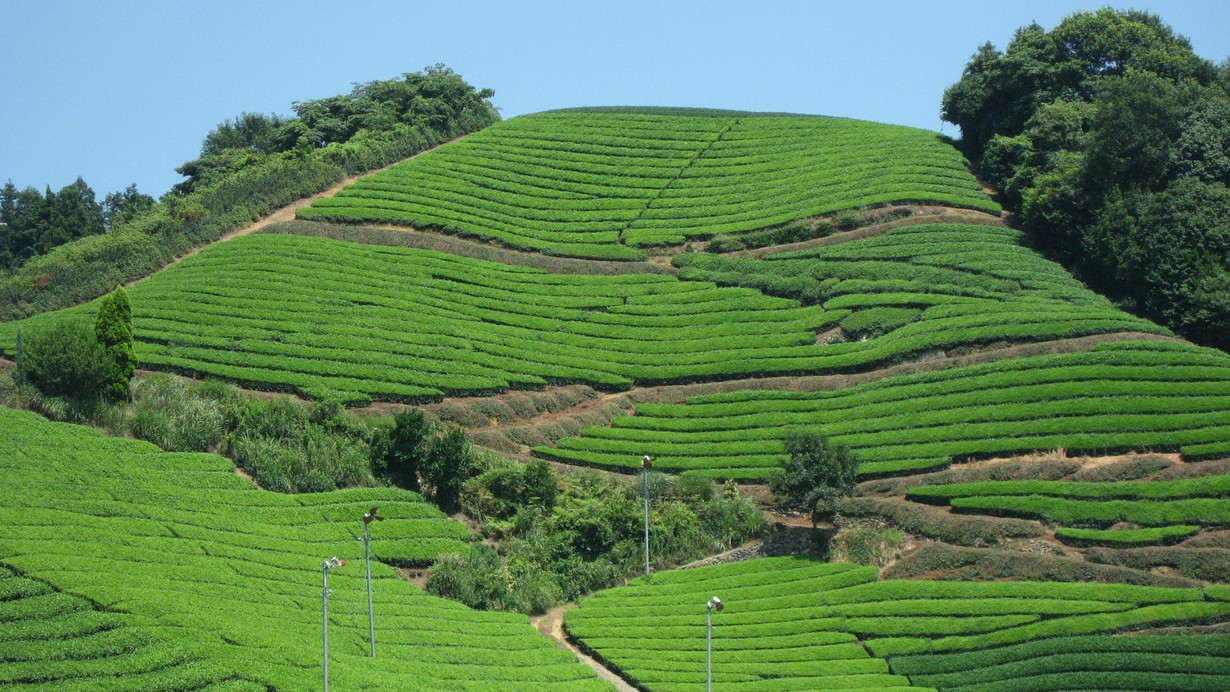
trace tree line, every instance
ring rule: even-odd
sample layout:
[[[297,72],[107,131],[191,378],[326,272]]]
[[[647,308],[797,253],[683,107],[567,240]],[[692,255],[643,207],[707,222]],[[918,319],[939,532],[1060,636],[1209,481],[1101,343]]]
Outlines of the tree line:
[[[988,181],[1001,191],[1004,203],[1043,249],[1092,286],[1129,309],[1165,325],[1196,342],[1230,350],[1230,128],[1230,61],[1217,65],[1195,54],[1189,41],[1152,13],[1108,9],[1073,14],[1049,32],[1035,23],[1019,29],[1003,53],[987,42],[972,56],[960,80],[944,92],[941,117],[961,127],[961,148]]]
[[[124,191],[108,193],[99,203],[94,190],[79,176],[74,182],[54,193],[49,185],[43,193],[31,186],[19,190],[10,178],[0,190],[0,268],[14,269],[35,255],[44,254],[58,246],[86,236],[101,234],[153,207],[156,201],[150,196],[139,192],[135,184],[128,186]]]

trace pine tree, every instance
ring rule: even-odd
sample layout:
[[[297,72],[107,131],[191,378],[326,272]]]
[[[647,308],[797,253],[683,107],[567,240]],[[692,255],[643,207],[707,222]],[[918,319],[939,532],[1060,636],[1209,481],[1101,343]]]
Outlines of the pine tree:
[[[98,341],[105,349],[108,358],[106,374],[101,392],[105,398],[115,401],[128,399],[128,385],[135,371],[137,362],[135,354],[132,324],[131,306],[126,293],[122,286],[118,286],[113,292],[103,298],[100,304],[95,329]]]

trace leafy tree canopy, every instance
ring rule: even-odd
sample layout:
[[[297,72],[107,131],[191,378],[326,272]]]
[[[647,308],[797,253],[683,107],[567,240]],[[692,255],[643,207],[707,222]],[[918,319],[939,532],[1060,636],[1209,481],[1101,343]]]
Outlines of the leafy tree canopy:
[[[770,488],[784,508],[808,511],[814,524],[835,514],[840,498],[851,494],[857,478],[858,459],[845,445],[833,444],[824,436],[813,432],[799,433],[792,432],[785,437],[786,450],[789,457],[783,468],[770,477]]]
[[[1218,66],[1194,54],[1189,42],[1152,14],[1108,9],[1071,15],[1049,32],[1034,23],[1019,30],[1003,54],[987,43],[973,55],[960,80],[945,92],[941,115],[961,128],[963,150],[1001,191],[1005,205],[1018,212],[1020,224],[1035,235],[1043,247],[1097,289],[1194,340],[1230,349],[1230,296],[1223,294],[1230,268],[1225,188],[1230,184],[1230,61]]]

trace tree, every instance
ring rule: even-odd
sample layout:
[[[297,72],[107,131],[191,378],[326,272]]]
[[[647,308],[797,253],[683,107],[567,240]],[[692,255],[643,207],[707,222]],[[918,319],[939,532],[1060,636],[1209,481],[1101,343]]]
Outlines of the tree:
[[[840,497],[851,495],[857,476],[858,459],[845,445],[832,445],[825,436],[813,432],[799,433],[792,432],[787,435],[784,441],[789,458],[782,469],[777,470],[770,478],[770,488],[785,508],[809,511],[814,525],[836,513]]]
[[[431,488],[434,500],[444,511],[451,513],[456,512],[459,508],[461,490],[465,481],[479,474],[482,470],[480,462],[463,430],[459,428],[452,428],[443,435],[433,440],[420,471],[424,481]]]
[[[107,231],[111,231],[119,225],[128,222],[140,214],[153,208],[155,204],[153,197],[140,193],[137,189],[136,184],[131,184],[122,192],[112,192],[105,197],[102,205],[103,225]]]
[[[385,472],[395,485],[416,491],[420,489],[419,474],[423,472],[430,442],[431,428],[420,409],[413,409],[399,412],[394,419],[394,426],[382,442],[380,453]]]
[[[128,399],[128,385],[135,371],[137,362],[134,347],[131,307],[126,292],[121,285],[116,287],[115,291],[101,299],[95,325],[95,336],[107,355],[106,366],[101,389],[104,397],[113,401]]]

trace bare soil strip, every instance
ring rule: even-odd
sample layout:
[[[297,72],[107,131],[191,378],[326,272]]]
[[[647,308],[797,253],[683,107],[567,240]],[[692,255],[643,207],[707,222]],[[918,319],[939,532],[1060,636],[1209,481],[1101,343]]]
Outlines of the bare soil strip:
[[[531,624],[542,634],[552,639],[575,655],[580,662],[594,670],[599,678],[612,683],[619,692],[636,692],[637,688],[633,686],[593,658],[583,652],[572,643],[563,629],[563,618],[566,611],[576,607],[576,604],[567,604],[548,611],[545,615],[531,617]]]

